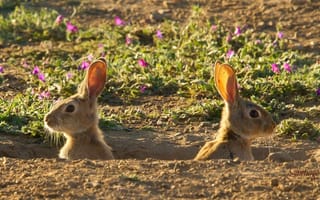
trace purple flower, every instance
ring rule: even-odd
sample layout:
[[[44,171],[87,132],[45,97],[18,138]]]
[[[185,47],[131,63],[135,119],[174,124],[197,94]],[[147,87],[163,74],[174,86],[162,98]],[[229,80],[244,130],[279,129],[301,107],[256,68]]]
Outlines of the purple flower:
[[[115,25],[120,26],[124,26],[125,25],[125,21],[123,20],[118,16],[117,15],[114,19],[114,21]]]
[[[93,61],[94,58],[92,54],[89,54],[87,57],[87,58],[89,62]]]
[[[285,36],[284,35],[283,32],[278,32],[277,35],[278,38],[281,39]]]
[[[228,34],[226,37],[226,42],[230,42],[232,38],[231,34]]]
[[[99,42],[98,47],[99,49],[103,49],[104,48],[104,44],[100,43]]]
[[[2,66],[0,66],[0,73],[4,73],[4,67]]]
[[[156,31],[156,36],[160,39],[164,38],[163,37],[163,35],[161,31],[159,30]]]
[[[316,91],[316,95],[319,96],[320,96],[320,89],[319,87]]]
[[[291,64],[285,63],[283,65],[284,70],[285,70],[290,73],[292,72],[292,69],[290,65]]]
[[[61,24],[62,20],[63,22],[64,17],[62,15],[58,15],[55,21],[56,24]]]
[[[273,46],[276,47],[278,46],[278,41],[276,40],[275,39],[272,43]]]
[[[85,61],[83,61],[78,68],[78,70],[87,70],[85,69],[89,68],[90,64],[89,62]]]
[[[39,72],[38,75],[38,79],[42,81],[43,82],[45,82],[45,75],[44,74]]]
[[[29,65],[26,60],[22,59],[21,63],[23,67],[28,68],[29,66]]]
[[[234,34],[238,36],[242,33],[241,30],[241,28],[239,26],[235,28],[235,30]]]
[[[70,24],[72,23],[68,21],[67,23],[66,21],[66,27],[67,31],[71,32],[69,33],[74,33],[78,32],[78,27],[72,24]]]
[[[271,66],[273,72],[277,74],[281,72],[280,71],[279,68],[277,64],[273,63]]]
[[[235,55],[235,52],[231,49],[229,50],[228,51],[226,55],[227,58],[230,59]]]
[[[45,91],[41,92],[38,96],[38,97],[40,100],[47,99],[50,97],[50,92],[48,91]]]
[[[69,80],[73,77],[73,76],[72,72],[67,72],[66,75],[66,79]]]
[[[212,25],[211,27],[211,31],[213,31],[213,32],[217,30],[217,25]]]
[[[147,87],[146,85],[142,85],[140,88],[140,92],[143,93],[146,91]]]
[[[35,66],[32,72],[32,74],[36,75],[39,74],[40,70],[38,66]]]
[[[98,45],[99,52],[100,50],[100,55],[101,57],[105,57],[104,44],[100,43]]]
[[[257,39],[256,41],[255,39],[255,44],[261,44],[263,42],[259,39]]]
[[[125,43],[126,45],[130,45],[132,43],[132,39],[128,36],[126,36],[126,40]]]
[[[144,68],[148,66],[148,64],[144,59],[140,59],[139,58],[138,63],[141,67],[145,67]]]

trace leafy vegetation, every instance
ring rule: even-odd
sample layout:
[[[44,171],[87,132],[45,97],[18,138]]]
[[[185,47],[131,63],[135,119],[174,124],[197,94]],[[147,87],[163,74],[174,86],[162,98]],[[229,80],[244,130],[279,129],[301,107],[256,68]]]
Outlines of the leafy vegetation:
[[[305,120],[291,119],[285,119],[287,120],[283,120],[278,127],[278,134],[281,135],[289,136],[293,139],[291,140],[304,139],[317,139],[317,138],[320,134],[319,129],[316,128],[313,123],[306,119]]]
[[[93,59],[101,56],[106,58],[108,65],[108,77],[106,89],[100,99],[102,104],[106,102],[107,97],[116,97],[127,104],[140,98],[154,95],[177,96],[183,97],[192,102],[187,108],[178,106],[163,113],[148,114],[137,111],[134,115],[125,112],[107,117],[104,121],[110,121],[110,126],[121,124],[124,120],[154,118],[164,115],[174,120],[212,120],[220,116],[222,101],[213,85],[211,74],[214,63],[218,60],[231,64],[236,69],[240,89],[243,96],[261,104],[268,110],[273,113],[278,122],[286,117],[284,113],[294,112],[298,109],[303,109],[306,103],[319,102],[319,90],[320,66],[309,55],[286,48],[287,40],[280,30],[275,34],[257,33],[253,29],[238,26],[231,30],[225,27],[218,21],[212,23],[203,20],[200,9],[195,6],[193,14],[187,23],[182,24],[172,21],[166,21],[157,26],[146,25],[142,27],[136,23],[129,24],[116,16],[114,24],[103,24],[93,27],[86,27],[74,20],[72,16],[62,16],[57,11],[48,9],[32,9],[18,5],[9,13],[0,15],[0,44],[7,45],[38,44],[41,48],[25,49],[23,56],[19,53],[5,56],[6,65],[1,66],[0,79],[2,85],[11,82],[6,73],[10,68],[23,74],[23,79],[27,85],[12,97],[0,96],[0,131],[12,133],[24,133],[36,136],[44,136],[43,117],[55,100],[72,95],[83,77],[85,71]],[[286,123],[280,131],[284,135],[289,135],[298,138],[296,131],[313,135],[319,135],[319,127],[315,126],[313,121],[307,121],[307,127],[312,127],[312,132],[307,132],[311,129],[296,129],[295,123]]]

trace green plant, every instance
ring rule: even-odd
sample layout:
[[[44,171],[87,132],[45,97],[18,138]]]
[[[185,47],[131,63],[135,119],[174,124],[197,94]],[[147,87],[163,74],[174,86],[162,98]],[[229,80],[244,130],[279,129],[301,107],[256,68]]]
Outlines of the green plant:
[[[115,128],[131,121],[139,121],[140,127],[152,128],[151,122],[164,115],[171,120],[178,120],[183,122],[205,120],[218,120],[223,102],[215,88],[212,73],[214,63],[218,60],[232,65],[236,71],[241,95],[262,105],[273,114],[278,121],[285,117],[283,113],[295,111],[306,106],[306,103],[318,103],[320,94],[319,89],[320,67],[310,55],[287,49],[287,39],[277,33],[269,34],[237,26],[234,33],[217,21],[212,24],[201,15],[201,8],[193,7],[194,12],[184,25],[174,21],[166,21],[156,26],[152,25],[140,26],[134,23],[126,24],[119,18],[116,24],[103,24],[90,27],[75,21],[73,16],[67,17],[61,16],[56,10],[26,8],[20,5],[6,15],[9,17],[0,16],[0,40],[2,44],[12,43],[17,45],[33,43],[34,47],[26,48],[23,54],[13,51],[11,55],[4,55],[7,65],[20,72],[26,87],[21,89],[11,98],[0,97],[0,130],[12,133],[25,133],[35,136],[44,136],[43,117],[53,103],[57,100],[74,94],[92,60],[101,56],[106,58],[108,65],[108,71],[106,88],[99,100],[103,106],[111,97],[127,105],[142,98],[157,95],[183,97],[189,104],[177,104],[174,108],[166,109],[162,114],[155,110],[149,113],[136,109],[121,110],[109,117],[101,117],[103,129]],[[296,128],[295,124],[284,121],[280,133],[288,133]],[[317,127],[309,129],[304,123],[302,132],[313,135],[313,131],[318,131]],[[9,78],[0,74],[0,83],[10,82]],[[302,135],[299,131],[297,138]]]
[[[320,135],[320,130],[316,128],[316,126],[312,122],[307,119],[303,120],[294,119],[290,118],[290,119],[283,120],[279,125],[278,127],[278,131],[277,131],[279,136],[284,136],[289,137],[293,140],[304,139],[315,139],[319,137]]]

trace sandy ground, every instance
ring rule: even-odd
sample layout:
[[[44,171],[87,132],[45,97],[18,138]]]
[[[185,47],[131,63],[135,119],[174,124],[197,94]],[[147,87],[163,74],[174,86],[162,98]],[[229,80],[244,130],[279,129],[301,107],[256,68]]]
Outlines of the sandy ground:
[[[182,124],[168,128],[164,122],[155,121],[153,125],[159,128],[155,130],[146,131],[133,124],[123,124],[128,128],[119,128],[119,130],[107,130],[105,135],[108,142],[113,148],[116,160],[108,161],[93,161],[87,160],[65,161],[57,158],[58,147],[53,147],[39,139],[26,136],[16,136],[0,134],[0,199],[178,199],[217,199],[320,199],[320,161],[319,142],[303,140],[296,142],[276,137],[255,141],[253,149],[255,161],[245,162],[226,160],[217,160],[197,162],[191,160],[204,142],[213,137],[218,126],[207,122],[193,122],[189,124]],[[276,24],[281,24],[281,30],[290,41],[290,48],[299,49],[318,56],[320,44],[319,32],[320,28],[320,1],[288,0],[279,1],[265,0],[255,1],[251,0],[238,3],[234,0],[202,1],[183,1],[173,0],[169,1],[105,0],[95,0],[95,4],[85,0],[80,4],[72,2],[67,4],[57,1],[49,3],[39,3],[39,6],[50,6],[65,14],[71,13],[74,5],[81,7],[77,14],[78,20],[92,24],[96,23],[111,22],[114,16],[118,15],[129,21],[134,21],[142,24],[149,23],[156,24],[165,19],[171,19],[183,22],[188,17],[192,5],[196,3],[212,18],[223,19],[223,23],[232,30],[235,24],[247,25],[261,31],[276,31]],[[120,109],[146,108],[155,109],[159,112],[163,109],[185,101],[178,97],[160,97],[146,97],[139,105],[109,106],[110,112],[115,112]]]

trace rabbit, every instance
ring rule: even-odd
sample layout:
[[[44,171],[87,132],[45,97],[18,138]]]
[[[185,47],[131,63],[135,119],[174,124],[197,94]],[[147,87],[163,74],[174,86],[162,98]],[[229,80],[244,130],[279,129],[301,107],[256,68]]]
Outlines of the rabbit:
[[[220,126],[217,137],[215,140],[206,143],[200,150],[193,160],[224,159],[255,160],[254,159],[251,148],[251,144],[252,140],[258,137],[269,136],[273,134],[276,124],[272,118],[271,114],[260,106],[250,101],[240,97],[237,86],[236,74],[232,67],[227,64],[223,64],[217,61],[214,67],[214,73],[215,85],[221,97],[223,98],[225,105],[222,112],[222,117],[220,122]]]
[[[59,152],[59,157],[63,159],[90,159],[105,160],[114,159],[111,147],[107,145],[104,139],[103,133],[98,126],[97,102],[97,98],[103,89],[106,81],[106,62],[104,58],[100,58],[93,62],[88,69],[85,77],[81,84],[79,85],[77,93],[69,97],[54,104],[51,110],[46,114],[44,119],[45,127],[51,132],[55,131],[62,132],[66,139],[66,142]]]

